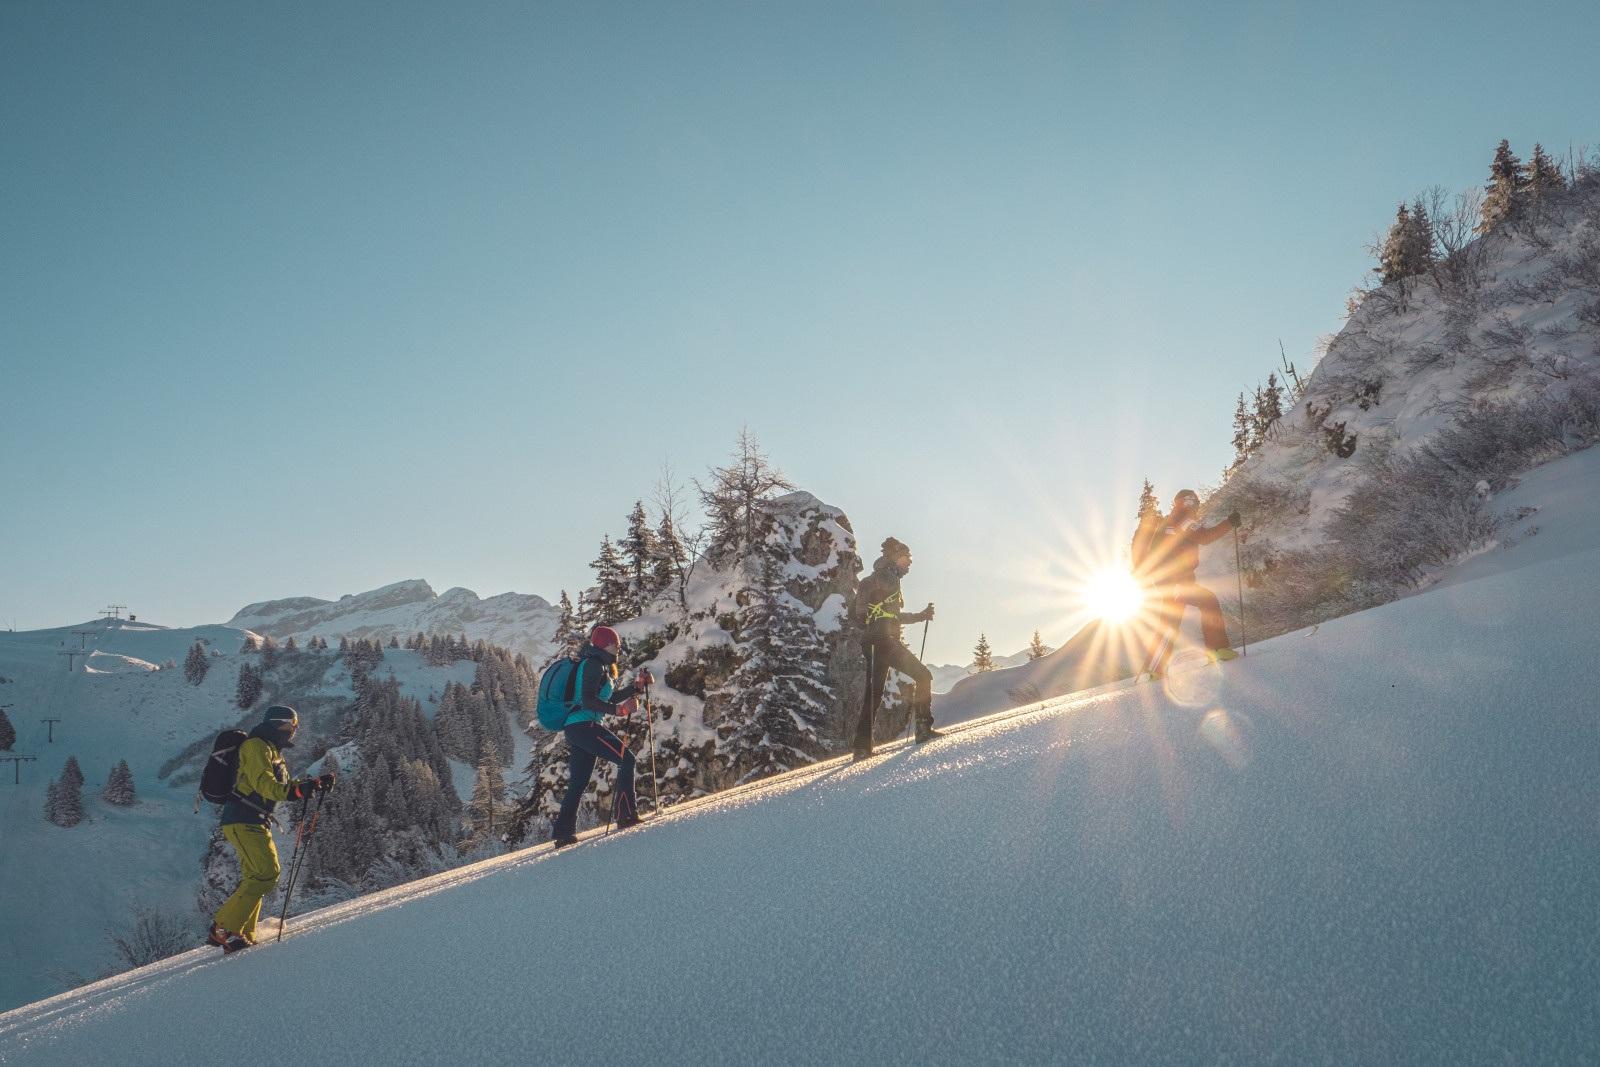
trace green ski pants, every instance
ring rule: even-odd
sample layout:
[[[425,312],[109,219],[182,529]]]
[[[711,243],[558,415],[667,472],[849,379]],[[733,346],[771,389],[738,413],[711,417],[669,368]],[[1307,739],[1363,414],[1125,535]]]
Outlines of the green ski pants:
[[[246,824],[227,824],[222,827],[223,835],[238,854],[241,872],[240,881],[234,892],[215,914],[215,922],[224,929],[254,941],[263,898],[276,887],[280,873],[280,862],[273,837],[265,826]]]

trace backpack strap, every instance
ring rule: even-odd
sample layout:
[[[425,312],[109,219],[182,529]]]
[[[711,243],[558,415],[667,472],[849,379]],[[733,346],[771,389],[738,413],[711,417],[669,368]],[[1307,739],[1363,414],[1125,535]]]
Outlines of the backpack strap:
[[[584,659],[579,658],[576,666],[569,674],[566,689],[566,694],[562,704],[568,708],[569,716],[579,710],[573,706],[575,698],[581,698],[581,673],[586,663]]]

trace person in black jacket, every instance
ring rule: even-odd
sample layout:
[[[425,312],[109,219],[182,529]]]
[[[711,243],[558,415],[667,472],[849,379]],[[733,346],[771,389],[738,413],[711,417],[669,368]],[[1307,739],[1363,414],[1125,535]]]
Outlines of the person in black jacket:
[[[922,612],[905,614],[900,582],[912,566],[912,554],[907,546],[892,536],[882,541],[882,553],[869,576],[860,583],[856,600],[856,616],[863,629],[863,649],[869,664],[864,702],[854,735],[853,752],[856,760],[871,756],[873,721],[891,670],[910,676],[914,684],[912,709],[917,744],[941,735],[932,728],[932,675],[901,640],[903,625],[932,620],[935,606],[930,602]]]
[[[1159,592],[1157,642],[1152,651],[1151,673],[1158,677],[1163,673],[1176,635],[1188,607],[1195,607],[1201,614],[1203,639],[1211,657],[1216,660],[1232,660],[1237,654],[1231,649],[1219,601],[1215,594],[1197,582],[1196,573],[1199,561],[1199,548],[1219,539],[1241,524],[1241,516],[1234,511],[1223,522],[1207,527],[1199,520],[1200,499],[1194,491],[1185,489],[1176,494],[1170,514],[1156,531],[1142,569]]]
[[[613,686],[621,643],[618,633],[609,626],[599,625],[592,629],[588,640],[579,653],[576,709],[568,717],[562,730],[569,747],[569,784],[553,828],[554,843],[557,848],[576,842],[575,825],[579,804],[592,775],[596,759],[604,759],[619,766],[615,784],[617,829],[627,829],[639,822],[633,782],[635,757],[620,738],[601,723],[605,715],[626,715],[637,692],[654,681],[649,671],[641,668],[633,683],[618,689]]]

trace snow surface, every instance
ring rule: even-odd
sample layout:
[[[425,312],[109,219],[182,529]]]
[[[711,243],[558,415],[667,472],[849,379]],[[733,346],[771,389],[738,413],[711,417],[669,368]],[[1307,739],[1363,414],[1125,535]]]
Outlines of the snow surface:
[[[641,828],[553,854],[546,844],[327,909],[299,919],[286,939],[225,960],[204,949],[0,1016],[0,1062],[20,1064],[149,1063],[209,1062],[215,1025],[270,992],[273,1057],[331,1062],[572,1062],[619,1054],[698,1062],[1582,1062],[1600,1049],[1600,774],[1600,738],[1589,666],[1600,621],[1600,535],[1580,551],[1485,575],[1264,643],[1225,668],[1174,669],[1174,688],[1120,687],[979,719],[920,749],[896,744],[865,765],[831,761],[673,809]]]

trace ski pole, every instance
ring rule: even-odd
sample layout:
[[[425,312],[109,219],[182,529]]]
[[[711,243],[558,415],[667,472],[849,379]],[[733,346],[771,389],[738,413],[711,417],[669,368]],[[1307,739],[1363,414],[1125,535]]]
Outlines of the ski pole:
[[[921,644],[918,657],[919,661],[925,660],[925,652],[930,620],[924,619],[924,632],[922,636]]]
[[[1240,633],[1242,654],[1247,655],[1248,649],[1243,580],[1242,554],[1237,526],[1232,531],[1236,550],[1236,568],[1238,583],[1238,591],[1240,610]]]
[[[653,805],[653,815],[659,814],[661,807],[659,792],[659,781],[656,770],[655,747],[653,735],[653,709],[650,697],[650,686],[646,685],[644,693],[644,703],[647,720],[647,733],[650,755],[650,772],[652,779]]]
[[[292,854],[288,881],[285,890],[284,902],[280,914],[280,922],[276,938],[277,942],[281,940],[295,885],[304,862],[306,847],[315,828],[323,794],[319,791],[314,808],[310,797],[302,799],[300,819],[297,824],[295,847]],[[311,813],[308,823],[307,816],[308,809]]]

